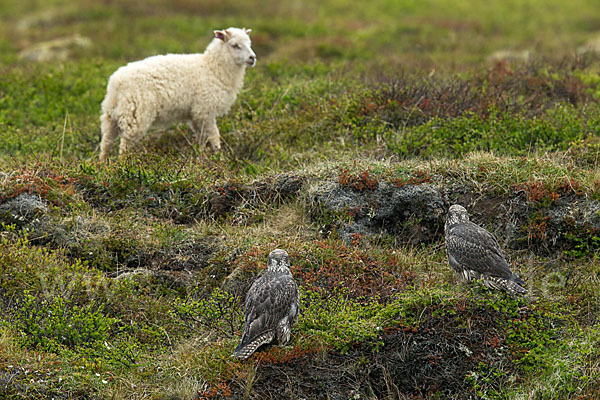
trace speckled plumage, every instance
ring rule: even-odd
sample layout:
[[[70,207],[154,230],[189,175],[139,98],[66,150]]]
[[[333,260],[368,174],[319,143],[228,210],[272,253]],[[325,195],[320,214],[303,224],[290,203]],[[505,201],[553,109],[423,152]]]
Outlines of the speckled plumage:
[[[276,249],[269,254],[267,270],[251,286],[246,296],[245,305],[245,322],[241,341],[234,351],[233,356],[243,360],[249,358],[261,345],[275,341],[283,345],[289,341],[293,324],[298,320],[298,287],[291,274],[288,254],[284,250]]]
[[[485,285],[491,288],[506,290],[512,294],[524,294],[528,291],[523,287],[526,283],[511,271],[498,243],[493,235],[485,229],[470,221],[466,209],[459,205],[451,205],[446,219],[445,230],[445,235],[447,255],[450,266],[458,273],[462,280],[468,281],[481,279]]]

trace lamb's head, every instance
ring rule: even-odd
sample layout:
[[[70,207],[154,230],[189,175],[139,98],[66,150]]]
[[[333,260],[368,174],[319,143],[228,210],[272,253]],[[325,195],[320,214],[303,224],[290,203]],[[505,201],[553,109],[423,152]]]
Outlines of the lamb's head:
[[[251,41],[249,35],[252,29],[241,29],[232,27],[227,29],[214,31],[215,38],[222,42],[221,45],[222,51],[225,51],[237,65],[244,66],[254,66],[256,62],[256,56],[251,47]]]

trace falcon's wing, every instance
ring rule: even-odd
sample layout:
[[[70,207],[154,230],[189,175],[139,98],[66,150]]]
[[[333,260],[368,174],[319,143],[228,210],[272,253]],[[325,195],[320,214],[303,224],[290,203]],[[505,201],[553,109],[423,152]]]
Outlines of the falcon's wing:
[[[464,223],[458,224],[449,229],[446,235],[446,244],[448,253],[462,268],[473,270],[479,273],[508,279],[513,275],[506,261],[494,236],[486,230],[469,221]]]
[[[245,307],[245,322],[243,335],[239,348],[243,347],[268,331],[275,331],[279,322],[285,317],[290,315],[290,312],[294,307],[297,313],[298,303],[298,287],[291,274],[282,272],[276,272],[266,271],[258,280],[253,283],[246,296]]]

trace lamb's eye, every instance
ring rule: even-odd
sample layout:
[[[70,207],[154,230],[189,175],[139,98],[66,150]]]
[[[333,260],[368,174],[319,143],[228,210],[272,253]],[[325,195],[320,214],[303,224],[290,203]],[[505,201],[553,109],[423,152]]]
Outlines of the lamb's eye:
[[[237,50],[240,50],[241,48],[241,46],[239,44],[235,43],[231,45],[233,46],[232,47]]]

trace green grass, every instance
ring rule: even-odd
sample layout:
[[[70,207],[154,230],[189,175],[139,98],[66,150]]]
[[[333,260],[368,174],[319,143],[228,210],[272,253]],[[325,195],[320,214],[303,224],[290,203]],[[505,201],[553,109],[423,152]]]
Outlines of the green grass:
[[[577,49],[598,34],[600,15],[593,0],[557,1],[378,0],[353,4],[337,0],[292,2],[158,0],[109,2],[57,0],[42,3],[29,1],[0,3],[0,206],[24,193],[40,197],[49,211],[0,228],[0,397],[12,399],[49,398],[182,399],[263,393],[265,376],[304,378],[303,364],[353,377],[352,385],[331,374],[341,397],[356,389],[365,397],[421,396],[552,399],[598,397],[599,232],[572,219],[556,235],[563,247],[544,241],[545,223],[559,201],[570,201],[575,216],[586,201],[600,198],[599,144],[600,82],[597,55],[576,55]],[[216,29],[230,26],[250,27],[259,64],[247,72],[244,87],[230,113],[218,121],[224,148],[217,156],[190,144],[191,133],[184,124],[148,134],[125,159],[98,163],[100,105],[110,73],[127,62],[160,53],[202,51]],[[343,222],[353,222],[352,209],[336,214],[319,208],[312,196],[317,186],[329,182],[367,196],[382,182],[395,187],[428,183],[447,196],[475,203],[475,219],[497,233],[513,268],[527,280],[532,298],[516,300],[480,287],[460,285],[448,266],[442,236],[418,245],[393,235],[357,236],[348,244],[336,236]],[[240,336],[244,295],[275,247],[287,248],[301,292],[302,313],[289,347],[270,347],[243,364],[229,357]],[[77,33],[92,40],[92,47],[72,48],[66,60],[35,63],[21,59],[19,53],[35,43]],[[519,206],[531,211],[521,242],[511,248],[503,240],[496,211]],[[414,358],[412,376],[422,384],[419,390],[389,376],[406,376],[409,363],[385,364],[399,351],[398,338],[406,338],[402,352]],[[531,51],[528,61],[493,62],[488,57],[498,50]],[[298,179],[304,186],[292,193],[277,192],[280,177]],[[357,371],[370,371],[368,383]],[[319,397],[319,390],[297,396]],[[436,385],[444,385],[451,394],[440,392]],[[376,379],[380,366],[388,375]]]

